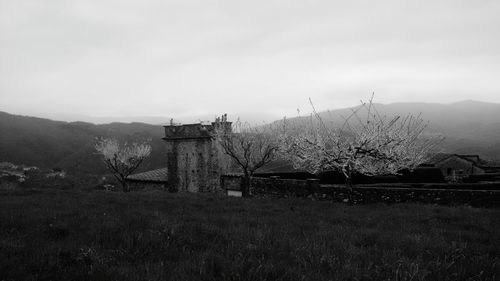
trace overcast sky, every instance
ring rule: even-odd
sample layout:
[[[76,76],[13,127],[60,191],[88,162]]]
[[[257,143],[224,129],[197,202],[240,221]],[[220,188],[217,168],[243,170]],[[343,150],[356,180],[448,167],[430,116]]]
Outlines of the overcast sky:
[[[308,97],[312,99],[318,109],[332,109],[357,105],[360,99],[367,99],[375,91],[375,102],[386,103],[415,101],[449,103],[469,99],[500,103],[500,0],[406,1],[235,1],[164,1],[100,0],[96,1],[44,0],[0,0],[0,110],[18,114],[71,119],[71,115],[108,116],[165,116],[188,122],[199,116],[214,116],[223,112],[256,120],[268,121],[285,116],[297,116],[297,109],[309,111]]]

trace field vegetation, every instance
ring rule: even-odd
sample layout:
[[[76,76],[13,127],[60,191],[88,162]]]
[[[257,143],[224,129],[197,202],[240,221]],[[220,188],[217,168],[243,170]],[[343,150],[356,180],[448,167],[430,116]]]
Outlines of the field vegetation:
[[[347,204],[296,199],[230,198],[214,194],[174,194],[157,191],[124,193],[99,191],[83,192],[72,190],[27,189],[0,191],[0,280],[500,280],[500,210],[465,207],[452,207],[412,204],[372,204],[351,206]]]

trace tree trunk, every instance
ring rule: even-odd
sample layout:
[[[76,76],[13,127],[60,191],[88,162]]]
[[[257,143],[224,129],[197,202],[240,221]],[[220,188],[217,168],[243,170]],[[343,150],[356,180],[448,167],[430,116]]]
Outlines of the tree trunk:
[[[128,192],[130,191],[130,187],[125,179],[121,179],[120,182],[121,183],[123,192]]]
[[[250,195],[250,191],[251,177],[249,174],[245,174],[242,179],[242,184],[241,188],[242,194],[243,197],[247,197]]]
[[[354,203],[353,200],[353,188],[351,175],[346,175],[346,185],[348,190],[347,191],[348,202],[352,205]]]
[[[352,178],[352,174],[351,170],[349,166],[345,166],[342,171],[345,177],[346,184],[347,190],[348,203],[352,205],[354,203],[353,200],[353,189]]]

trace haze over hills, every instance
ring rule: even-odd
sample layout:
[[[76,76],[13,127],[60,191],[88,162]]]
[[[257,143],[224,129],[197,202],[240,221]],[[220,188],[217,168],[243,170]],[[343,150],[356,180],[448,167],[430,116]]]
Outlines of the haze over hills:
[[[151,139],[152,147],[152,154],[140,169],[147,170],[165,166],[166,160],[165,147],[162,138],[164,133],[162,126],[143,123],[113,123],[96,125],[92,123],[55,121],[47,119],[15,115],[0,111],[0,162],[7,161],[16,164],[34,165],[44,168],[50,168],[59,167],[67,171],[75,173],[105,173],[105,168],[93,147],[94,139],[101,136],[108,137],[115,137],[122,140]],[[430,122],[428,133],[435,134],[440,134],[446,137],[440,148],[445,152],[468,154],[478,154],[484,159],[500,160],[500,104],[471,101],[464,101],[451,104],[419,103],[409,103],[377,104],[376,107],[381,114],[392,115],[421,114],[422,118]],[[343,120],[340,116],[347,116],[351,109],[341,109],[320,113],[323,119],[328,122],[339,123]]]
[[[404,116],[410,114],[417,116],[418,114],[423,119],[429,123],[426,134],[441,135],[446,138],[439,148],[444,152],[467,154],[478,154],[485,159],[500,160],[500,104],[468,100],[450,104],[424,103],[407,103],[375,104],[376,109],[383,115],[391,116],[400,115]],[[344,117],[350,116],[352,108],[345,108],[336,110],[321,112],[319,114],[324,121],[335,125],[339,125],[343,123]],[[288,120],[295,120],[306,117],[296,117]]]
[[[264,114],[252,112],[240,112],[237,114],[228,111],[226,112],[216,112],[184,116],[171,116],[173,117],[165,116],[91,116],[79,114],[59,114],[55,113],[51,114],[46,114],[39,116],[40,118],[54,120],[69,122],[83,122],[92,123],[97,125],[113,123],[143,123],[155,125],[164,125],[169,124],[171,120],[176,123],[181,123],[185,124],[212,121],[218,116],[224,113],[226,113],[234,119],[240,118],[251,124],[262,124],[264,120],[271,121],[276,119],[276,115]]]
[[[429,129],[433,131],[440,132],[448,137],[464,137],[471,138],[482,137],[477,135],[476,130],[485,131],[486,134],[492,134],[498,137],[498,126],[500,123],[500,104],[471,101],[464,101],[450,104],[422,103],[403,103],[381,104],[375,104],[376,108],[381,114],[391,116],[400,115],[402,116],[410,114],[417,116],[420,115],[424,120],[429,122]],[[343,120],[342,116],[348,116],[351,112],[351,108],[324,112],[320,113],[321,117],[328,121],[340,124]]]

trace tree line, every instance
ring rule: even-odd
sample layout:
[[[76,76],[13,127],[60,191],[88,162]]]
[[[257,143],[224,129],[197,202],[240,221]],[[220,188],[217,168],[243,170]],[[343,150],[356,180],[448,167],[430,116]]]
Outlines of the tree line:
[[[333,170],[341,172],[344,176],[347,188],[352,191],[352,176],[356,173],[370,176],[379,175],[397,175],[403,170],[411,170],[426,161],[432,151],[442,141],[442,137],[428,137],[423,134],[428,125],[420,115],[388,116],[380,114],[375,105],[372,98],[367,102],[363,102],[351,111],[349,115],[343,117],[343,122],[340,126],[326,123],[310,102],[313,112],[310,116],[289,121],[285,118],[279,122],[261,126],[252,126],[239,120],[229,122],[226,115],[217,118],[212,133],[213,137],[242,173],[242,196],[250,196],[251,178],[258,169],[278,158],[290,161],[294,167],[315,174]],[[95,148],[103,157],[105,163],[122,185],[124,191],[128,191],[126,179],[151,152],[151,147],[146,143],[135,143],[121,147],[115,140],[101,139],[96,142]]]

